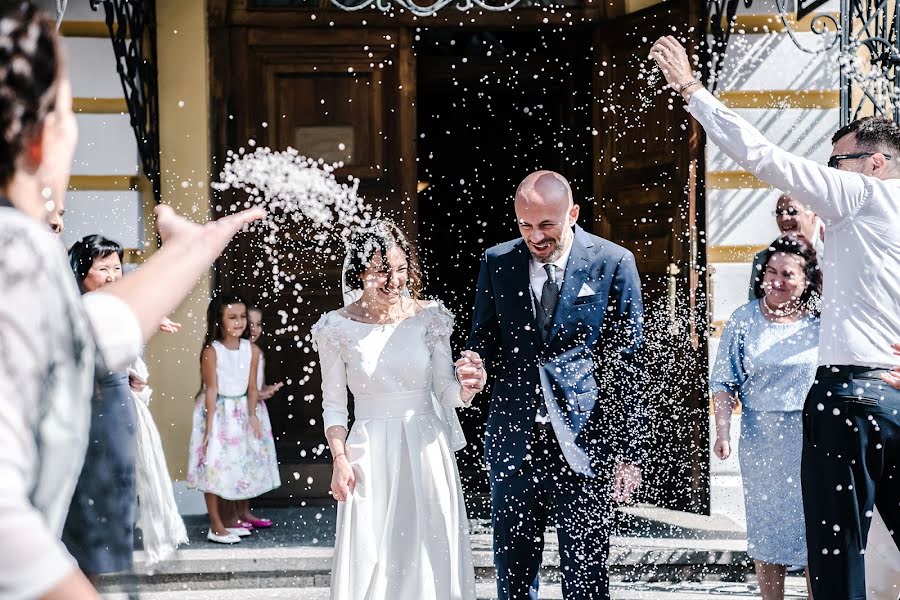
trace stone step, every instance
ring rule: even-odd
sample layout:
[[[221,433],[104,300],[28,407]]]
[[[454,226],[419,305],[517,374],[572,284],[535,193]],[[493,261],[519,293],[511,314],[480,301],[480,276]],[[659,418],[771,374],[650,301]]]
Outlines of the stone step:
[[[744,599],[759,598],[759,590],[754,582],[684,582],[676,583],[611,581],[611,595],[614,600],[707,600],[712,597],[723,597]],[[140,592],[140,600],[245,600],[249,598],[263,600],[328,600],[330,591],[324,586],[299,588],[287,584],[271,587],[256,587],[221,589],[176,589],[165,591]],[[789,576],[786,582],[785,599],[806,598],[805,581],[802,577]],[[540,599],[557,600],[563,598],[561,586],[557,583],[542,583],[540,590]],[[477,583],[476,590],[478,600],[493,600],[497,599],[495,583],[487,581]],[[130,600],[125,593],[103,593],[104,600]]]
[[[334,514],[321,508],[271,510],[266,512],[277,523],[273,528],[255,532],[234,546],[222,546],[205,541],[207,522],[202,518],[186,519],[191,543],[170,559],[154,565],[147,565],[143,551],[135,552],[135,573],[103,576],[100,583],[102,591],[115,592],[136,588],[145,591],[187,590],[238,587],[278,587],[310,589],[329,586],[333,550]],[[731,521],[721,517],[696,515],[647,506],[625,508],[619,517],[615,535],[611,537],[610,572],[630,581],[741,579],[749,570],[744,533]],[[490,523],[473,520],[470,527],[474,561],[478,580],[492,582],[495,578]],[[550,528],[545,537],[542,574],[549,581],[557,580],[560,561],[556,533]]]
[[[132,575],[108,575],[101,578],[101,589],[108,591],[122,591],[136,586],[143,590],[179,590],[213,587],[256,587],[263,581],[282,582],[292,588],[309,588],[329,585],[333,549],[329,547],[265,548],[216,547],[181,550],[176,557],[150,567],[143,563],[143,553],[136,553],[136,569]],[[733,540],[701,540],[688,547],[680,540],[664,540],[645,538],[613,538],[610,555],[610,572],[630,581],[659,581],[740,579],[748,572],[750,563],[742,544]],[[486,581],[494,581],[495,573],[489,535],[472,535],[473,555],[477,578]],[[559,557],[555,535],[551,532],[547,534],[542,570],[543,577],[551,581],[559,578]]]

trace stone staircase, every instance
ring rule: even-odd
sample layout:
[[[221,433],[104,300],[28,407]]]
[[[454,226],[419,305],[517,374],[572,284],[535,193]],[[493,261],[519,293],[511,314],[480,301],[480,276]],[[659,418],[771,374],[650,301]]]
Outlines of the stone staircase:
[[[217,546],[205,541],[206,522],[204,517],[186,517],[191,543],[171,559],[152,566],[145,564],[143,552],[137,550],[134,574],[104,576],[99,587],[109,598],[128,598],[128,591],[141,590],[141,598],[169,598],[168,594],[201,594],[195,598],[227,598],[214,593],[235,590],[269,590],[261,596],[254,592],[246,597],[281,597],[279,590],[290,590],[297,597],[298,589],[304,590],[302,598],[316,598],[329,587],[334,525],[334,508],[305,508],[270,509],[265,513],[277,523],[272,529],[256,532],[236,546]],[[610,569],[613,580],[632,589],[635,585],[665,582],[741,582],[750,571],[743,531],[728,519],[720,516],[702,516],[645,506],[625,509],[619,512],[615,534],[611,539]],[[489,522],[472,520],[471,535],[480,595],[483,588],[487,597],[492,597],[495,576]],[[560,598],[558,543],[552,529],[546,536],[542,575],[541,597]]]

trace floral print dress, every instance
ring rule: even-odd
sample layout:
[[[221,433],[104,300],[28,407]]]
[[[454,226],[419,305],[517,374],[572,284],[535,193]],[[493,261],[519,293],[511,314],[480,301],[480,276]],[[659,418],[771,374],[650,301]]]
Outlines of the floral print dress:
[[[216,356],[217,398],[211,433],[205,449],[202,444],[206,429],[205,395],[201,393],[195,402],[188,468],[188,485],[204,492],[212,493],[226,500],[242,500],[254,498],[280,486],[276,470],[271,469],[271,459],[276,455],[270,426],[264,429],[262,439],[256,438],[249,423],[247,393],[252,356],[251,343],[247,340],[241,340],[239,349],[230,350],[218,341],[212,343]]]

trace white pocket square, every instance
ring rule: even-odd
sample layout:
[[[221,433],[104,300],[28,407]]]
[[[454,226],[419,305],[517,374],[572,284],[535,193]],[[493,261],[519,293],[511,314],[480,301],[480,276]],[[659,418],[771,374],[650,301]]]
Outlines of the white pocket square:
[[[583,283],[581,288],[578,293],[578,297],[582,297],[596,294],[586,283]]]

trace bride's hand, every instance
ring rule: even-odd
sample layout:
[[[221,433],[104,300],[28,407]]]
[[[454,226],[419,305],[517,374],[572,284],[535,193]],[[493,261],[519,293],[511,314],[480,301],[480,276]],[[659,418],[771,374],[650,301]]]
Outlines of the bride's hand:
[[[474,394],[479,392],[484,388],[487,378],[487,374],[484,368],[483,361],[477,352],[466,350],[461,353],[461,358],[456,361],[455,366],[455,372],[457,380],[464,390],[472,390]]]
[[[334,459],[331,489],[333,496],[340,502],[345,502],[349,496],[353,493],[355,486],[355,475],[350,464],[345,455],[341,454]]]

